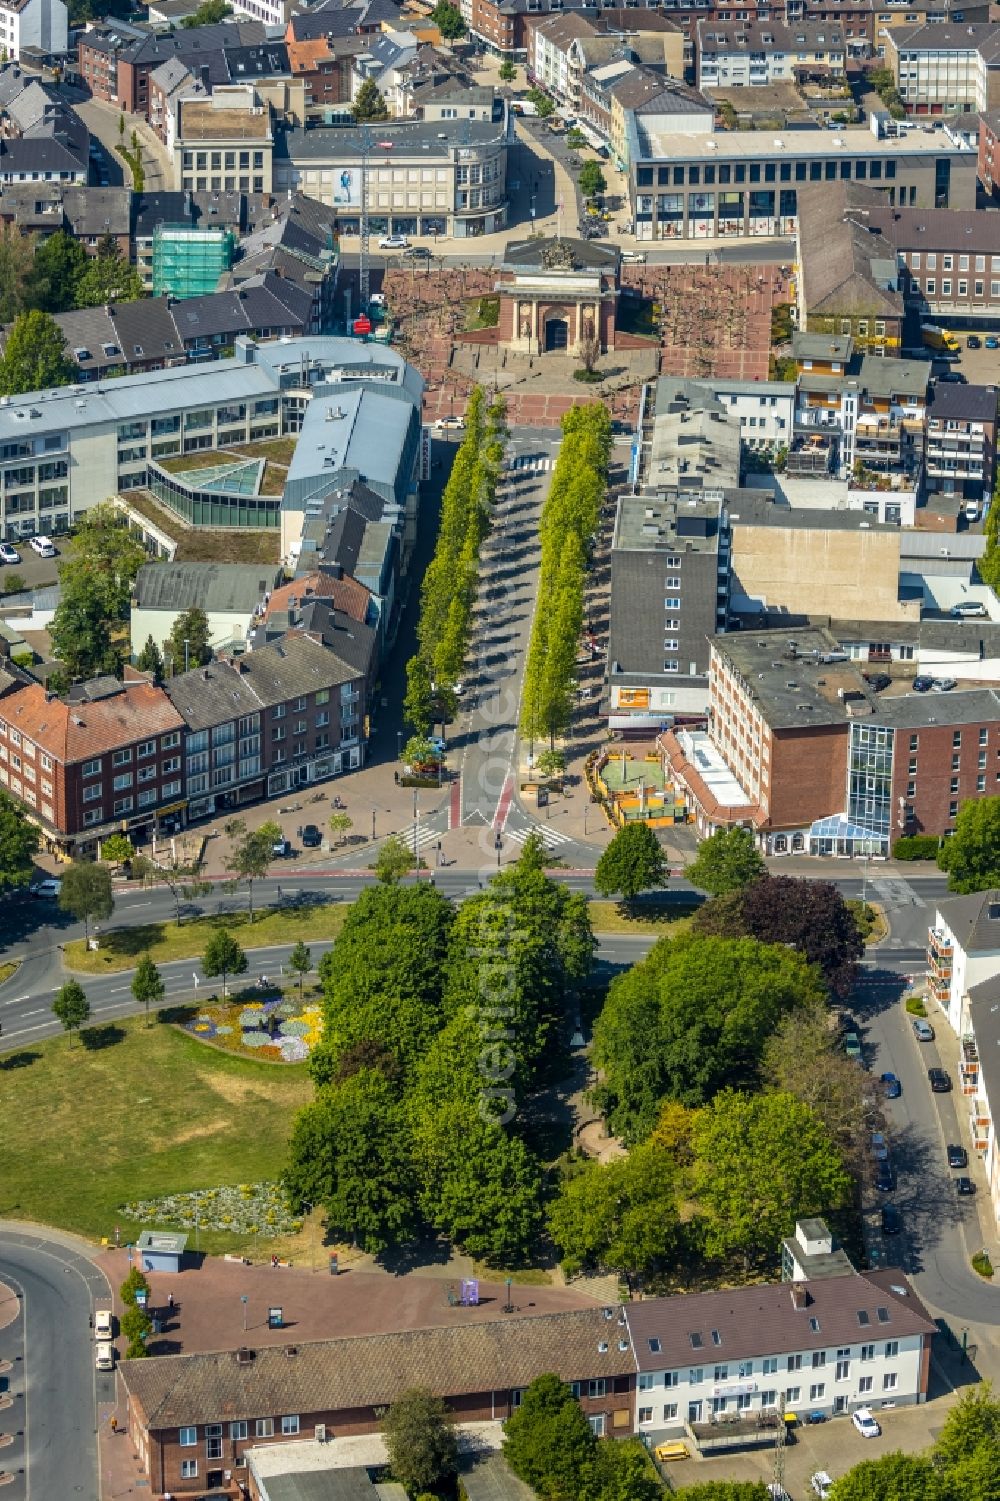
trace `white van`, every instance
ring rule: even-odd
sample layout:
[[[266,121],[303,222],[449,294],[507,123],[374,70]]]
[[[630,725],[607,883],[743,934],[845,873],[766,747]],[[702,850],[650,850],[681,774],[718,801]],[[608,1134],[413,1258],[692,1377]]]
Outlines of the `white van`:
[[[98,1341],[108,1341],[113,1339],[113,1315],[110,1308],[100,1308],[95,1311],[94,1325],[95,1336]]]
[[[95,1354],[95,1361],[96,1369],[102,1371],[112,1371],[114,1367],[115,1346],[109,1342],[101,1342],[96,1345]]]
[[[626,264],[646,264],[647,258],[646,253],[643,251],[624,249],[621,252],[621,261]]]

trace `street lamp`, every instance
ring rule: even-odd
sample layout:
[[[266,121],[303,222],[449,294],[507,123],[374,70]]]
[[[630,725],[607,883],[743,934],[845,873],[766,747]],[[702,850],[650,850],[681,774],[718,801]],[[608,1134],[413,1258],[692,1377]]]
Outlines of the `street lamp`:
[[[372,840],[374,841],[376,837],[376,810],[373,806],[372,813]]]
[[[397,729],[397,759],[402,759],[402,731]]]

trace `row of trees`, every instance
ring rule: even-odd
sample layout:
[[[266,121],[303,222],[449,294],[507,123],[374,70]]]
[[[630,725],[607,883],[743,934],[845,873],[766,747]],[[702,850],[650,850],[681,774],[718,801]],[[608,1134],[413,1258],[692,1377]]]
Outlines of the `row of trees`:
[[[564,1071],[571,997],[589,973],[594,948],[585,898],[546,878],[541,842],[530,839],[519,860],[456,910],[433,886],[404,887],[390,881],[363,892],[349,913],[334,953],[322,959],[324,1032],[309,1061],[317,1092],[295,1121],[285,1179],[295,1201],[324,1205],[331,1233],[377,1253],[431,1230],[478,1257],[510,1264],[533,1250],[542,1224],[543,1165],[526,1136],[528,1098]]]
[[[466,437],[457,452],[442,498],[440,522],[435,552],[423,579],[417,635],[418,650],[407,666],[406,717],[420,735],[426,735],[435,720],[450,717],[457,705],[452,687],[462,679],[478,585],[480,548],[488,532],[503,460],[503,447],[507,434],[505,400],[497,394],[490,403],[479,386],[471,394],[466,415]]]
[[[0,320],[10,324],[18,315],[33,310],[54,313],[111,302],[139,300],[144,294],[141,277],[120,250],[117,240],[109,233],[100,238],[94,256],[89,255],[80,241],[62,229],[42,240],[23,235],[11,225],[0,231]]]
[[[547,738],[550,745],[569,728],[573,703],[575,664],[584,616],[584,593],[589,544],[599,524],[611,445],[611,421],[603,403],[572,407],[562,418],[563,439],[541,518],[538,599],[545,606],[536,610],[527,657],[523,689],[520,730],[534,751],[535,740]]]

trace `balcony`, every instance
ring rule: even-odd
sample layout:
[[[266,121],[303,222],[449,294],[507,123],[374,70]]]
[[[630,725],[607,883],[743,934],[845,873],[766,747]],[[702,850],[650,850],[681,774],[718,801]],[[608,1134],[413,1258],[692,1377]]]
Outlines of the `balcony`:
[[[989,1140],[992,1123],[987,1103],[982,1097],[976,1096],[970,1102],[970,1111],[969,1118],[972,1141],[975,1151],[984,1152],[989,1148]]]
[[[961,1051],[959,1061],[959,1073],[963,1095],[974,1096],[978,1090],[980,1068],[976,1043],[974,1037],[967,1036],[962,1039]]]
[[[931,928],[928,934],[928,945],[927,954],[929,970],[940,976],[950,978],[952,970],[954,954],[952,941],[942,930]]]

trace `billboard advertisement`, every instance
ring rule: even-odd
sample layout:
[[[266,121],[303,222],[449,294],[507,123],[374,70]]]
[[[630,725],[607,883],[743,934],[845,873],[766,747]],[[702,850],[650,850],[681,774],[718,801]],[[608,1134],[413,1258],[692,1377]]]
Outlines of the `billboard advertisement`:
[[[342,169],[335,169],[333,175],[333,186],[332,201],[334,206],[361,209],[361,185],[362,173],[360,167],[346,167]]]

